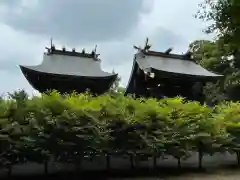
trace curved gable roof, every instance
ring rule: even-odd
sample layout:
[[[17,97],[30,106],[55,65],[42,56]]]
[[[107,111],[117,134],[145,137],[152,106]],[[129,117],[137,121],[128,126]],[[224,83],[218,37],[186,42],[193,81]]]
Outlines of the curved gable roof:
[[[136,61],[141,69],[143,70],[147,70],[151,68],[160,71],[185,75],[197,76],[214,77],[220,77],[223,75],[219,75],[211,72],[207,70],[198,64],[197,64],[188,58],[185,58],[185,56],[177,55],[168,55],[163,53],[153,52],[155,53],[150,52],[150,53],[147,52],[145,53],[140,52],[136,54]]]
[[[33,66],[22,66],[31,70],[37,71],[45,73],[55,74],[64,75],[78,76],[91,77],[100,77],[113,76],[114,74],[106,72],[104,72],[101,68],[101,66],[100,61],[96,61],[95,59],[87,57],[81,57],[64,55],[54,54],[44,54],[43,62],[39,65]]]

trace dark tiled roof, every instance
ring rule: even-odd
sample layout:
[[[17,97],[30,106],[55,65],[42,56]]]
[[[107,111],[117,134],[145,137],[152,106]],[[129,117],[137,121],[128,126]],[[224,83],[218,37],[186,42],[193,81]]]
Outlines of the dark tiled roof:
[[[136,54],[136,61],[141,69],[144,70],[154,69],[159,71],[178,74],[194,76],[211,77],[217,77],[222,76],[209,71],[197,64],[191,59],[185,56],[186,55],[168,54],[159,52],[149,51],[144,51]]]

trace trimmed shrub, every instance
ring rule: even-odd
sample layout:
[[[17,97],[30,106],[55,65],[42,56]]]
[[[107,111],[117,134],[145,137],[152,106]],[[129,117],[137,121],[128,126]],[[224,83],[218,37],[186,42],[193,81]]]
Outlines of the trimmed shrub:
[[[127,157],[131,163],[131,167],[134,168],[136,160],[141,160],[151,158],[153,159],[153,166],[156,167],[156,158],[163,158],[168,155],[175,157],[178,161],[178,166],[181,167],[181,159],[187,159],[192,151],[198,152],[199,156],[199,168],[202,168],[202,159],[206,153],[212,155],[216,152],[233,152],[237,154],[240,163],[239,138],[239,129],[240,107],[239,103],[226,102],[211,108],[198,102],[188,101],[180,97],[158,100],[151,98],[147,99],[141,98],[137,99],[119,94],[112,95],[106,94],[96,97],[94,97],[87,93],[83,94],[77,94],[75,93],[63,96],[54,91],[38,97],[27,98],[22,92],[18,94],[16,93],[7,100],[0,99],[0,139],[1,147],[0,151],[1,165],[9,169],[9,173],[11,173],[11,166],[17,163],[34,162],[45,164],[45,173],[48,173],[48,163],[52,158],[56,162],[70,162],[75,164],[77,172],[81,166],[81,162],[85,159],[91,160],[100,156],[106,156],[107,168],[111,168],[111,157],[116,156]]]

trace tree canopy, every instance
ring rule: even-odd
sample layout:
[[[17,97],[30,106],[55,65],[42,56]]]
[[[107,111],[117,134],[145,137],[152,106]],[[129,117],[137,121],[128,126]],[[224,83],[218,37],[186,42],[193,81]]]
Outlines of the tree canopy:
[[[181,166],[181,160],[189,157],[191,152],[195,151],[199,152],[199,167],[201,167],[204,154],[213,154],[216,152],[238,152],[239,121],[240,103],[232,103],[224,102],[212,108],[193,101],[187,101],[178,97],[159,100],[151,98],[147,99],[143,98],[137,99],[125,96],[121,93],[117,94],[108,93],[97,97],[94,97],[87,93],[83,94],[71,94],[62,96],[56,92],[52,92],[38,97],[27,98],[26,94],[22,91],[10,94],[10,99],[0,101],[0,141],[1,145],[0,152],[1,166],[7,168],[11,171],[11,167],[15,164],[30,162],[44,163],[46,173],[47,171],[47,165],[51,158],[56,163],[72,163],[76,165],[76,170],[78,170],[84,160],[90,161],[102,157],[106,158],[106,168],[110,168],[111,164],[111,157],[128,157],[132,168],[137,160],[152,159],[154,168],[156,165],[156,159],[161,157],[172,156],[178,160],[178,165]]]
[[[207,21],[211,24],[206,28],[206,33],[213,33],[216,35],[215,40],[211,41],[207,40],[197,40],[191,43],[189,47],[190,52],[192,52],[196,62],[200,64],[207,69],[216,73],[222,74],[226,77],[215,84],[208,84],[204,90],[206,94],[207,101],[214,102],[218,102],[224,99],[233,100],[240,100],[240,97],[238,92],[240,88],[239,74],[240,68],[240,1],[236,0],[205,0],[204,3],[200,4],[198,13],[197,13],[196,17],[203,20]]]
[[[240,4],[239,0],[205,0],[205,2],[200,5],[200,9],[197,15],[198,18],[206,20],[211,22],[211,25],[208,27],[206,32],[209,33],[215,32],[218,36],[219,38],[223,38],[224,42],[224,44],[228,44],[231,45],[231,49],[234,51],[239,50],[240,42]]]

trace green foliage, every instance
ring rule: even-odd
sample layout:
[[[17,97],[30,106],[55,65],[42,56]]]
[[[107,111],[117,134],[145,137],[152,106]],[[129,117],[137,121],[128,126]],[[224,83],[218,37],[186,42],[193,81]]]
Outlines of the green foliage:
[[[225,82],[225,87],[224,85],[225,90],[229,97],[229,99],[234,100],[240,100],[239,89],[240,91],[240,71],[236,71],[238,72],[233,72],[233,73],[227,76],[226,75]]]
[[[219,82],[212,86],[211,90],[216,92],[213,97],[209,97],[207,99],[214,102],[222,100],[224,95],[224,99],[233,100],[240,100],[240,96],[238,94],[240,87],[239,81],[240,57],[240,5],[239,0],[206,0],[200,4],[198,13],[197,13],[196,17],[203,20],[207,21],[211,24],[207,27],[206,33],[214,33],[216,36],[214,41],[198,40],[194,42],[190,45],[190,50],[192,51],[197,62],[204,66],[208,70],[225,75],[225,77],[221,83]],[[217,86],[218,92],[213,89]],[[208,90],[210,87],[208,85]]]
[[[204,88],[203,91],[203,92],[205,95],[205,101],[209,104],[217,104],[227,99],[226,95],[223,91],[220,85],[219,84],[221,83],[217,82],[219,83],[207,83]]]
[[[84,159],[91,160],[100,156],[106,156],[108,160],[112,156],[116,156],[129,157],[131,161],[138,159],[153,157],[154,159],[168,155],[174,156],[180,162],[181,159],[188,158],[191,151],[198,151],[201,156],[218,152],[232,151],[237,152],[239,144],[237,130],[239,130],[239,110],[240,108],[238,103],[229,103],[221,104],[213,108],[210,108],[197,102],[187,101],[179,97],[166,99],[158,100],[152,98],[148,99],[127,97],[122,94],[106,94],[96,97],[92,97],[89,93],[81,94],[72,94],[63,96],[54,91],[47,95],[45,94],[39,97],[25,98],[16,98],[17,96],[12,96],[13,99],[5,100],[0,100],[0,111],[1,115],[0,128],[0,141],[1,145],[0,153],[1,165],[8,168],[17,163],[34,162],[42,163],[46,164],[52,158],[57,162],[73,162],[78,168]]]
[[[210,33],[212,32],[216,32],[218,36],[224,40],[224,44],[227,44],[231,46],[232,50],[237,50],[239,53],[240,41],[240,13],[239,8],[240,10],[240,5],[239,0],[205,0],[205,2],[201,4],[200,9],[197,15],[198,18],[203,19],[209,21],[211,21],[211,25],[208,28],[206,32]]]
[[[231,49],[227,44],[222,45],[221,39],[216,40],[218,41],[213,42],[204,40],[200,41],[196,41],[190,44],[189,48],[193,55],[196,62],[200,64],[205,68],[213,72],[225,75],[222,79],[215,83],[209,83],[205,86],[204,91],[205,96],[208,103],[212,104],[220,102],[223,100],[240,100],[240,97],[238,92],[240,88],[240,82],[239,69],[236,65],[236,59],[234,59],[232,55]]]
[[[205,68],[211,71],[216,73],[223,74],[223,75],[229,72],[229,69],[231,69],[231,61],[228,60],[228,57],[230,49],[227,45],[223,46],[220,44],[220,40],[214,42],[206,40],[196,40],[189,45],[189,49],[191,53],[193,53],[194,60]]]

